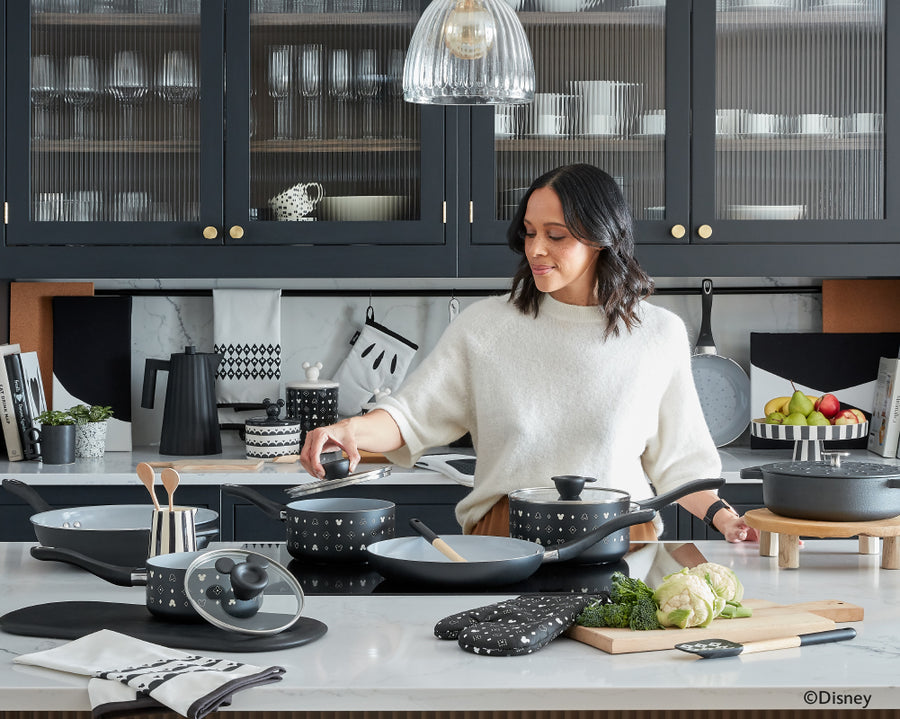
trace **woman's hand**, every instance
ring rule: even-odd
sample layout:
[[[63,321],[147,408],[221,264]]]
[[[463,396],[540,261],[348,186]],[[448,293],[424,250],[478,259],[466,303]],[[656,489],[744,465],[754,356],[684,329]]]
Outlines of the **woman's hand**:
[[[721,532],[726,540],[730,542],[735,543],[746,541],[759,541],[759,536],[758,531],[746,524],[742,516],[738,515],[726,508],[719,511],[713,521],[715,528]]]
[[[318,478],[323,478],[325,473],[320,461],[320,455],[324,452],[339,450],[345,451],[350,461],[350,473],[354,471],[360,460],[360,456],[356,437],[351,424],[353,418],[349,418],[332,425],[316,428],[307,433],[303,448],[300,454],[300,463],[308,473]]]

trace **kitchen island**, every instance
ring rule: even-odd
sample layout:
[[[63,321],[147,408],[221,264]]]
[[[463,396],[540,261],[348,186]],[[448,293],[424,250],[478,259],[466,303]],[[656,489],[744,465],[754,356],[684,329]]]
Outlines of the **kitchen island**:
[[[385,712],[399,717],[431,712],[544,713],[626,710],[652,714],[666,710],[708,710],[735,717],[733,710],[771,710],[774,717],[792,710],[815,710],[822,716],[836,716],[835,711],[900,708],[900,572],[880,569],[877,555],[861,555],[854,540],[806,540],[799,570],[779,569],[774,558],[760,557],[757,544],[732,545],[714,541],[694,543],[707,560],[732,566],[747,587],[745,596],[784,604],[824,599],[839,599],[863,606],[866,620],[854,623],[859,635],[851,641],[714,660],[702,660],[675,650],[613,655],[564,637],[532,655],[505,658],[478,656],[462,651],[454,642],[434,639],[432,625],[444,616],[507,598],[502,595],[470,594],[307,596],[303,614],[326,623],[328,634],[311,644],[278,652],[231,655],[235,659],[263,666],[280,665],[287,669],[282,682],[238,693],[227,712]],[[38,603],[66,599],[144,603],[144,588],[118,588],[68,565],[36,561],[28,554],[30,543],[0,544],[0,570],[5,581],[0,600],[0,613]],[[90,711],[85,678],[11,663],[14,656],[56,646],[64,640],[2,634],[3,659],[0,668],[0,707],[5,712],[44,713]],[[657,557],[674,544],[645,547]],[[200,651],[209,656],[227,656],[218,652]]]

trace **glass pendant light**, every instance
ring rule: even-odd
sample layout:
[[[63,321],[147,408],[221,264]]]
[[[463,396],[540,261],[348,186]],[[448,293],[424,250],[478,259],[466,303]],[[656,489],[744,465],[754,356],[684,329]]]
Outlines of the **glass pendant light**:
[[[433,0],[423,13],[413,33],[407,54],[403,76],[404,99],[411,103],[447,105],[501,104],[524,104],[532,101],[534,96],[534,68],[531,51],[525,32],[513,8],[504,0]]]

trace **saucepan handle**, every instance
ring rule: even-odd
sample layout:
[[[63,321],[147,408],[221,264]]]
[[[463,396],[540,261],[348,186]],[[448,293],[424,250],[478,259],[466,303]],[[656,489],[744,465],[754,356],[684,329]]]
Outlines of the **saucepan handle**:
[[[287,518],[287,510],[286,506],[269,499],[257,491],[244,486],[229,484],[223,484],[221,490],[224,494],[244,499],[255,505],[271,517],[285,522]]]
[[[146,574],[144,570],[130,568],[114,565],[99,561],[75,551],[63,548],[40,546],[33,546],[30,554],[36,559],[66,562],[86,570],[98,577],[118,586],[140,586],[146,584]]]
[[[709,478],[691,481],[675,489],[649,499],[638,501],[637,504],[642,508],[649,508],[658,510],[666,506],[683,497],[698,491],[709,490],[716,490],[725,484],[724,478]]]
[[[745,467],[740,470],[740,477],[746,479],[763,479],[764,477],[761,466],[753,466],[749,467]]]
[[[622,529],[638,524],[652,521],[656,513],[654,509],[638,509],[640,510],[626,512],[606,521],[586,535],[576,541],[560,545],[554,549],[546,550],[543,561],[566,561],[578,557],[587,549],[611,534]]]

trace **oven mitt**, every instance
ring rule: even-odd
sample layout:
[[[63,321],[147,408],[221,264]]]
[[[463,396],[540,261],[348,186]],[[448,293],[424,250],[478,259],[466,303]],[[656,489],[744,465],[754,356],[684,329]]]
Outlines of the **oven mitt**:
[[[373,309],[370,305],[367,309],[365,325],[351,340],[352,348],[338,369],[333,379],[339,383],[338,411],[341,416],[351,416],[359,414],[375,393],[376,389],[395,391],[403,379],[418,346],[407,339],[375,321]]]
[[[88,686],[93,718],[131,715],[140,711],[155,710],[156,714],[167,708],[189,719],[201,719],[221,706],[230,704],[231,696],[237,691],[278,681],[285,672],[284,667],[274,666],[265,668],[227,660],[188,654],[109,630],[100,630],[52,649],[14,657],[14,662],[32,665],[90,677]]]
[[[601,597],[592,595],[561,594],[543,595],[523,595],[515,599],[484,606],[449,616],[435,624],[434,633],[437,638],[447,640],[456,639],[461,648],[472,653],[494,656],[514,656],[532,653],[542,648],[573,625],[579,615],[586,606]]]

